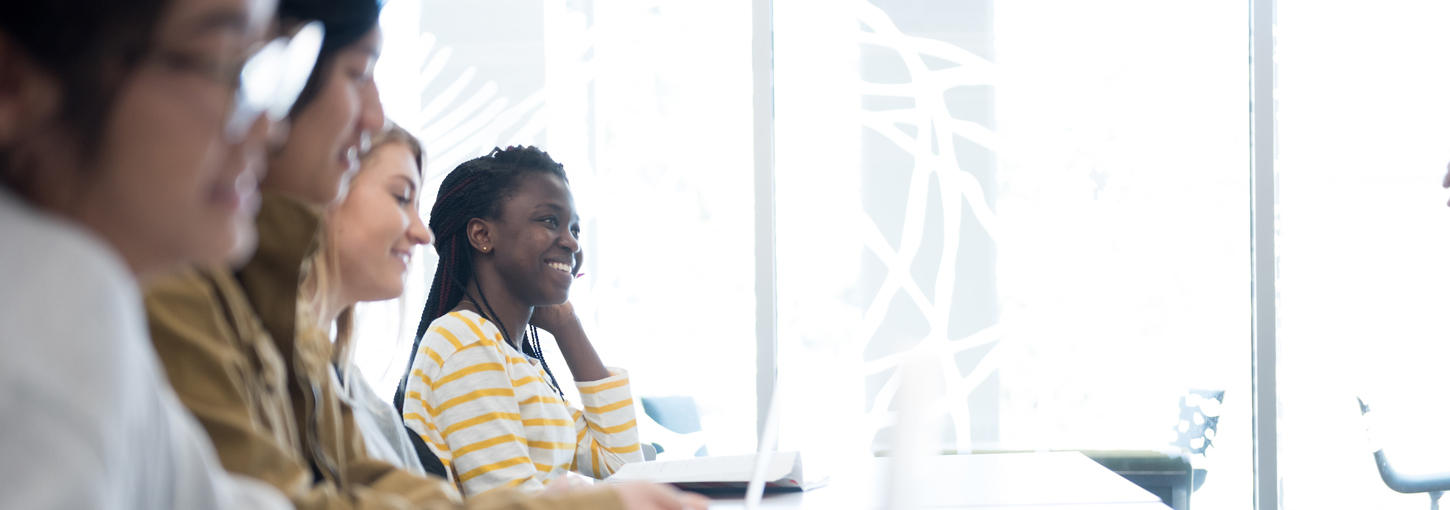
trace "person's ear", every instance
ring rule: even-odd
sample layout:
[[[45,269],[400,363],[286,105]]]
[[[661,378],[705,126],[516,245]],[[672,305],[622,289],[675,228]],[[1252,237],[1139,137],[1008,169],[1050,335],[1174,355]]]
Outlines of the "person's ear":
[[[466,235],[470,244],[474,250],[487,255],[492,253],[495,246],[491,234],[492,225],[489,222],[479,218],[471,218],[466,225]]]
[[[13,147],[29,134],[33,133],[38,125],[56,114],[60,105],[61,88],[55,77],[35,63],[25,50],[4,34],[0,34],[0,147]]]

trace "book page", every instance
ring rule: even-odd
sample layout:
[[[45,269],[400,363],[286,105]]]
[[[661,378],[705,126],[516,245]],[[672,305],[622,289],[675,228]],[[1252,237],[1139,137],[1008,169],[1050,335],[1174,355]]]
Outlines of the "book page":
[[[702,457],[669,461],[627,463],[606,480],[610,482],[643,481],[663,483],[716,482],[748,482],[755,463],[756,454],[734,456]],[[775,481],[788,476],[797,462],[798,452],[775,452],[766,471],[766,481]]]

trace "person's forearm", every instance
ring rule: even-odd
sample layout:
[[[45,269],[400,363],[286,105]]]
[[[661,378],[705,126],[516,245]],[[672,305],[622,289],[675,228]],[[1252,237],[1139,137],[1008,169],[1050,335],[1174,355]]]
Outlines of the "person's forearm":
[[[557,332],[552,332],[563,356],[576,381],[592,381],[604,379],[610,376],[592,345],[583,331],[582,324],[575,317]]]
[[[572,491],[561,494],[540,494],[531,495],[515,490],[500,490],[470,498],[466,501],[468,510],[649,510],[666,508],[662,506],[644,506],[626,507],[614,487],[600,487]]]

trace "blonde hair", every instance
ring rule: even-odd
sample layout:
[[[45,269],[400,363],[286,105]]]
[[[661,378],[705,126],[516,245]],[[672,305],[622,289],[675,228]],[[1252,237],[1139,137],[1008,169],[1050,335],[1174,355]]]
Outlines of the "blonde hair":
[[[332,348],[332,361],[340,368],[347,368],[353,359],[356,303],[349,303],[342,308],[331,325],[324,324],[323,314],[334,307],[335,291],[340,285],[340,260],[336,245],[332,241],[332,222],[329,214],[317,238],[317,248],[303,264],[303,273],[299,295],[299,327],[317,329],[311,334],[329,336],[325,330],[330,326],[336,333]],[[424,168],[424,152],[417,138],[391,121],[383,129],[371,137],[369,146],[360,156],[360,161],[365,162],[378,152],[381,147],[396,143],[402,144],[412,151],[421,176]]]

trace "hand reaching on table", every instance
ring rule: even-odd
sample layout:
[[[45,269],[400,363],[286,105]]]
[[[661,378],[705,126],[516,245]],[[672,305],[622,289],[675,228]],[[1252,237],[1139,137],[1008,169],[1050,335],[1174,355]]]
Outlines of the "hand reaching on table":
[[[564,494],[580,490],[592,489],[594,485],[591,479],[583,476],[571,471],[564,472],[564,474],[550,482],[544,488],[543,493],[548,494]]]
[[[658,484],[634,483],[629,483],[616,486],[615,488],[621,499],[626,510],[707,510],[709,499],[696,494],[680,491],[672,487]]]

